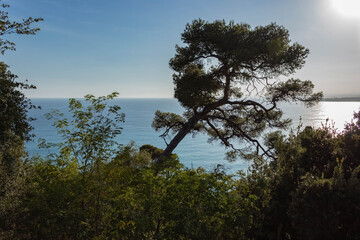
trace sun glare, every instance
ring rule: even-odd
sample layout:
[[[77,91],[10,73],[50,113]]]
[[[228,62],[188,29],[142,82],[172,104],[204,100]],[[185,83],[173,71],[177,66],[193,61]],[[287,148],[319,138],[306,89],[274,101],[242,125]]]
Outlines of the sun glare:
[[[333,6],[338,12],[346,16],[351,17],[355,17],[360,18],[360,0],[332,0]]]

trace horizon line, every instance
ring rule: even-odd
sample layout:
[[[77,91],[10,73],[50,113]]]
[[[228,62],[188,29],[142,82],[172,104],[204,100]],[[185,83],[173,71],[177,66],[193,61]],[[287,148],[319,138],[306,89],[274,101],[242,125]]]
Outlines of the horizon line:
[[[113,99],[176,99],[173,97],[117,97]],[[73,98],[78,99],[86,99],[83,97],[26,97],[29,99],[69,99]]]

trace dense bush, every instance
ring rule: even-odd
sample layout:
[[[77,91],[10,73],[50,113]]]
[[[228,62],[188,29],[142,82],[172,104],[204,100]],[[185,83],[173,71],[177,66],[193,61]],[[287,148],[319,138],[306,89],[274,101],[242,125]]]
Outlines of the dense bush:
[[[304,179],[296,190],[294,194],[289,213],[291,216],[297,239],[360,239],[359,232],[360,220],[359,216],[360,212],[359,204],[360,200],[360,183],[357,175],[360,169],[359,167],[351,171],[351,176],[347,179],[345,179],[341,163],[334,171],[334,175],[328,179],[314,177],[309,174],[303,177]]]
[[[30,140],[32,135],[29,132],[33,129],[29,123],[32,119],[27,116],[28,110],[36,107],[27,99],[22,91],[25,89],[31,89],[35,87],[24,82],[19,82],[16,75],[12,74],[5,63],[0,62],[0,238],[10,238],[13,233],[17,215],[23,214],[15,209],[21,198],[24,191],[24,182],[27,169],[24,165],[23,160],[26,156],[25,147],[25,141]],[[1,42],[0,47],[1,50]]]
[[[355,113],[352,123],[346,125],[344,132],[338,133],[332,128],[326,125],[318,129],[307,127],[302,131],[296,134],[292,134],[287,138],[278,134],[271,137],[271,143],[277,150],[277,159],[269,164],[274,174],[270,186],[271,198],[268,205],[264,209],[266,216],[255,236],[256,239],[327,239],[332,235],[331,239],[358,239],[354,232],[359,225],[357,219],[349,220],[354,217],[360,206],[357,195],[359,184],[358,180],[360,176],[357,171],[360,162],[359,147],[360,126],[359,113]]]
[[[247,173],[239,172],[236,176],[226,174],[220,165],[210,173],[201,168],[189,169],[182,167],[175,153],[160,166],[153,160],[163,152],[150,144],[138,148],[133,142],[126,146],[118,145],[113,139],[119,134],[124,117],[117,106],[107,104],[117,93],[104,97],[96,98],[90,95],[86,97],[87,105],[72,99],[69,103],[72,119],[64,119],[60,112],[50,114],[64,141],[58,145],[59,152],[44,158],[36,157],[24,164],[28,174],[16,178],[23,184],[21,196],[13,205],[3,202],[1,212],[8,215],[8,225],[2,225],[0,238],[25,239],[358,239],[360,190],[359,157],[360,128],[359,113],[354,114],[354,119],[340,134],[328,126],[318,129],[308,127],[287,137],[275,132],[268,137],[267,143],[276,148],[276,159],[255,158]],[[54,146],[43,141],[42,146]],[[116,121],[109,121],[114,114]],[[5,189],[7,194],[11,194],[11,190]]]
[[[118,158],[103,165],[101,172],[84,178],[74,162],[59,163],[39,160],[33,163],[33,176],[28,179],[30,185],[20,208],[27,209],[26,213],[19,218],[18,238],[43,239],[150,239],[237,239],[244,236],[245,230],[252,224],[252,213],[256,214],[258,210],[254,204],[257,198],[249,193],[244,183],[244,188],[236,188],[235,180],[218,169],[211,173],[207,173],[202,169],[183,169],[179,168],[165,169],[156,175],[152,167],[124,166]],[[128,159],[138,162],[139,158],[149,157],[144,153],[132,148],[132,154],[128,155]]]

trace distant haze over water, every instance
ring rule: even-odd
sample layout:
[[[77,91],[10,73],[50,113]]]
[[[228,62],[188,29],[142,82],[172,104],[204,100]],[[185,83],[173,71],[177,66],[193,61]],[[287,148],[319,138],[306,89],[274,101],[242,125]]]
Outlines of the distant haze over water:
[[[145,144],[150,144],[160,148],[166,148],[163,139],[159,138],[160,133],[151,128],[151,123],[156,110],[181,114],[184,110],[179,104],[176,99],[120,99],[114,100],[114,103],[120,105],[126,116],[122,132],[117,139],[119,143],[126,145],[133,139],[138,146]],[[187,167],[191,167],[196,168],[200,166],[208,170],[214,169],[217,164],[223,164],[229,173],[235,173],[238,169],[246,170],[251,162],[241,160],[231,163],[224,160],[226,150],[217,142],[207,143],[207,136],[201,134],[194,137],[188,136],[183,140],[175,150],[179,157],[181,162]],[[306,108],[300,104],[290,104],[284,103],[279,106],[284,112],[284,117],[293,119],[293,129],[299,125],[300,117],[303,126],[309,126],[320,127],[323,122],[328,118],[330,122],[333,121],[337,130],[342,131],[345,123],[351,121],[354,111],[358,111],[360,107],[360,102],[322,102],[311,108]],[[42,137],[50,142],[59,142],[61,140],[57,134],[57,130],[52,126],[52,122],[45,119],[44,114],[56,109],[64,113],[68,116],[68,99],[33,99],[33,103],[42,107],[42,110],[30,110],[29,115],[38,119],[31,124],[35,127],[34,133],[36,134],[35,140]],[[27,143],[27,149],[31,155],[38,153],[42,156],[46,156],[49,150],[37,149],[37,141]]]

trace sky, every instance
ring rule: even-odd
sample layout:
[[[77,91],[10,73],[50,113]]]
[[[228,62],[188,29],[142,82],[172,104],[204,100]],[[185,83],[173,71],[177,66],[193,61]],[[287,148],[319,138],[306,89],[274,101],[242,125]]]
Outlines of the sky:
[[[289,30],[291,40],[309,48],[310,54],[304,67],[292,76],[305,80],[311,80],[315,85],[315,91],[323,91],[326,97],[343,96],[360,96],[360,0],[195,0],[67,0],[2,0],[10,5],[9,16],[16,20],[29,17],[43,17],[44,21],[35,25],[42,29],[34,36],[24,36],[10,35],[6,38],[15,42],[17,50],[12,52],[8,51],[0,59],[10,66],[10,70],[22,80],[28,79],[38,89],[25,92],[27,96],[33,98],[58,98],[81,97],[89,93],[99,96],[108,94],[115,91],[120,93],[120,97],[129,98],[173,98],[172,72],[168,64],[175,53],[175,44],[181,44],[180,36],[187,24],[198,18],[208,21],[223,19],[227,22],[233,20],[237,23],[247,23],[254,27],[275,22]]]

